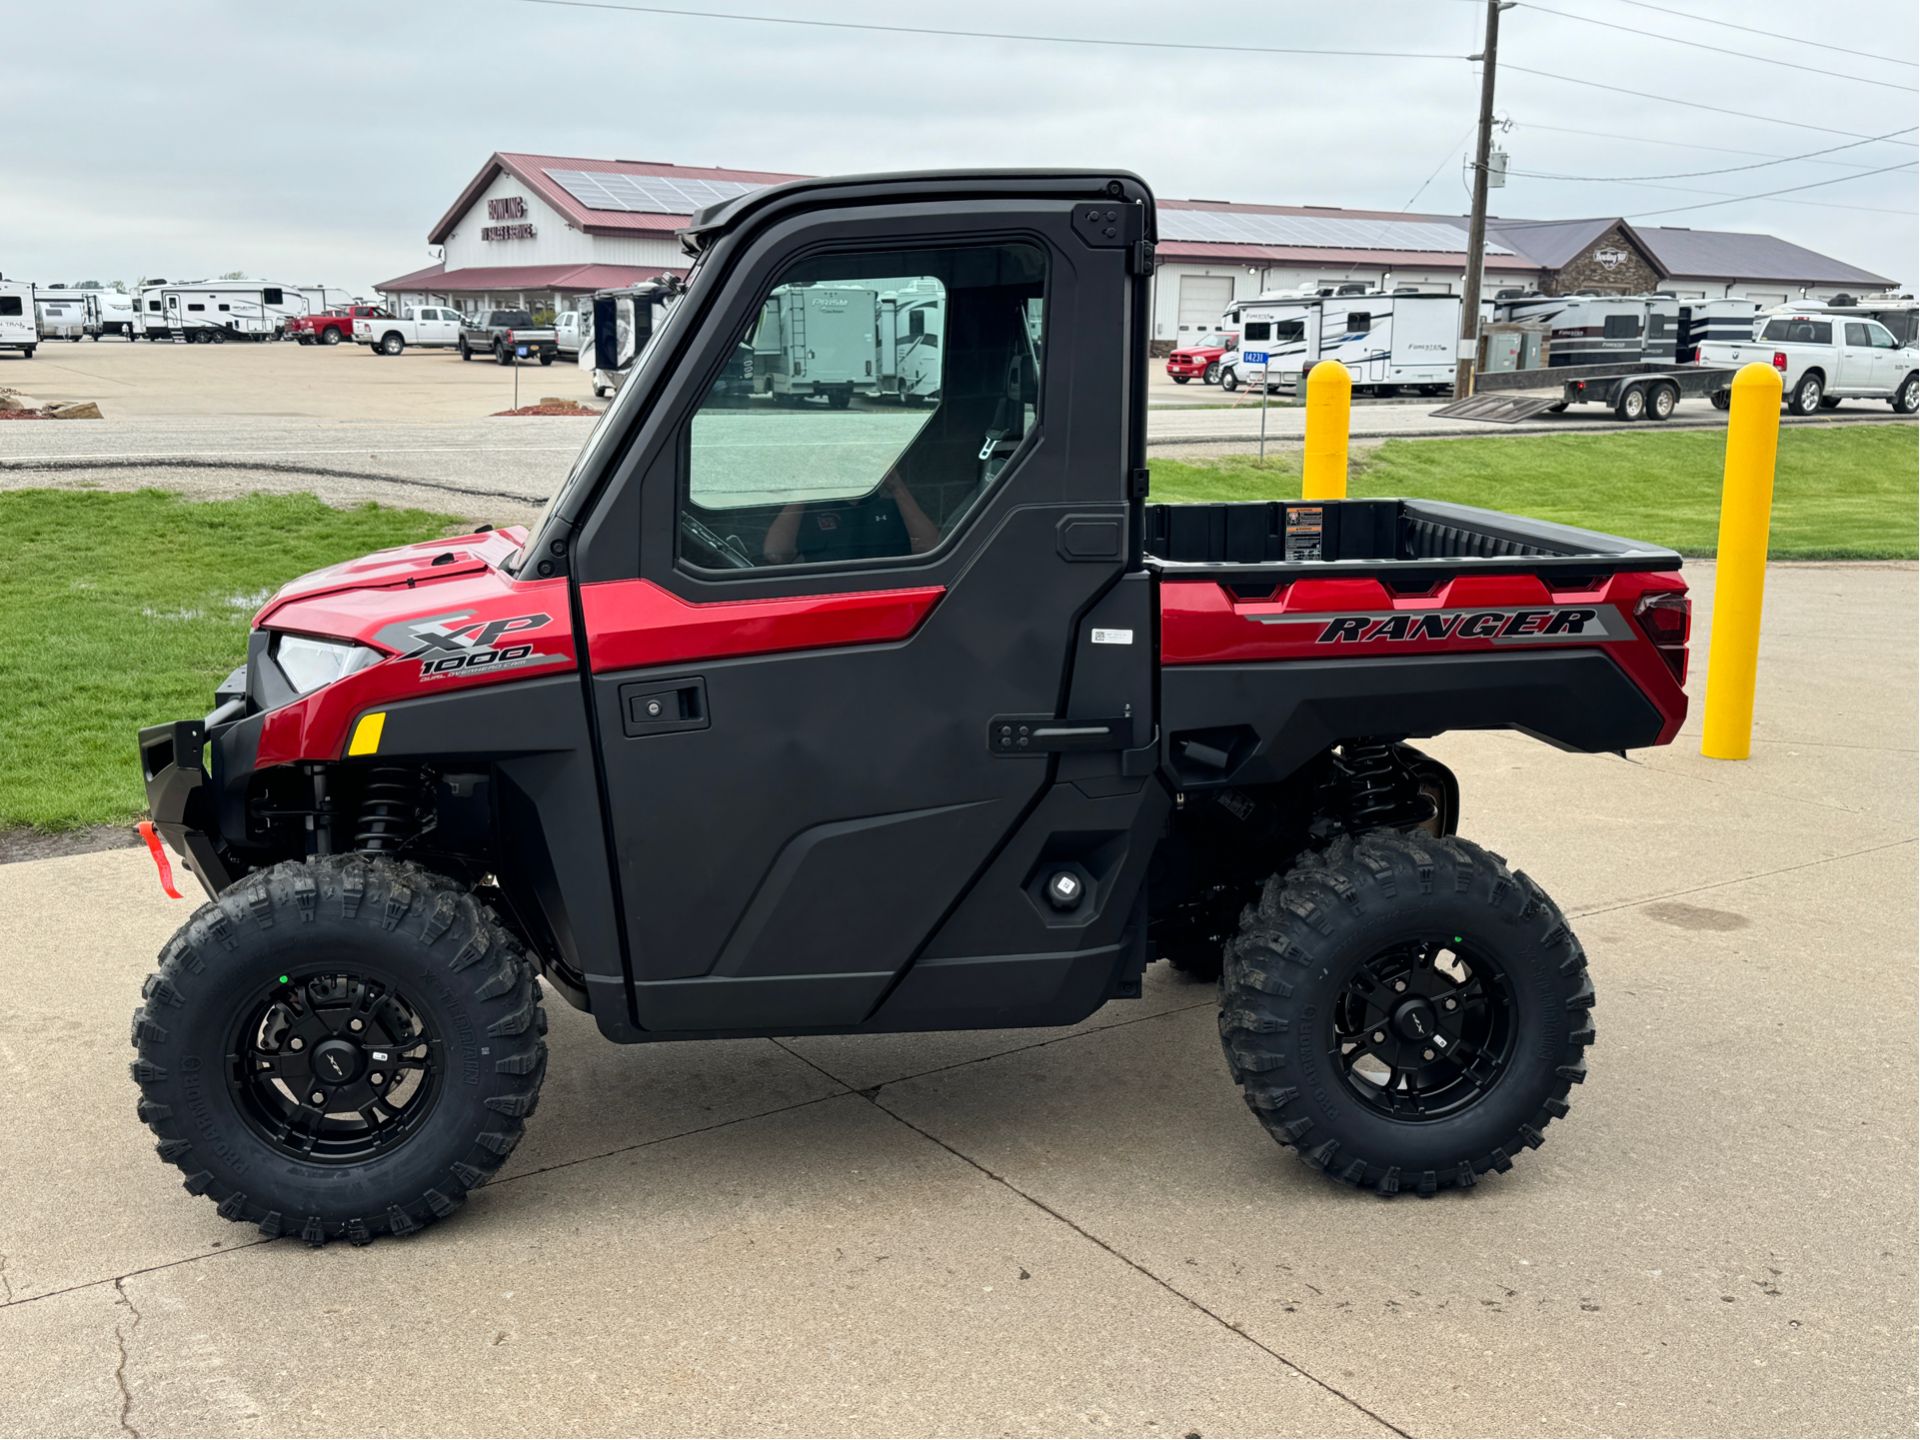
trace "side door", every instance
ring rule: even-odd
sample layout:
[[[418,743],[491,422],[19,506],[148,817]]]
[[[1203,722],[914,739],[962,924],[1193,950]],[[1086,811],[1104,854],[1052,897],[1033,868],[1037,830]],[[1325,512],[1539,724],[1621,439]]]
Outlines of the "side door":
[[[1876,372],[1876,351],[1871,343],[1867,323],[1862,321],[1846,321],[1841,328],[1838,365],[1838,387],[1852,394],[1872,393],[1884,386]]]
[[[165,295],[165,318],[170,332],[179,333],[183,328],[179,294],[169,293]]]
[[[1867,339],[1873,358],[1873,385],[1876,395],[1892,395],[1904,377],[1905,371],[1901,364],[1898,342],[1890,331],[1878,322],[1868,320],[1865,324]]]
[[[1079,937],[1046,938],[1046,908],[1017,863],[995,864],[1054,783],[1064,744],[1114,750],[1150,743],[1153,659],[1150,585],[1128,585],[1131,469],[1144,437],[1145,285],[1129,271],[1151,202],[1131,196],[1090,209],[1062,199],[1007,199],[958,211],[928,204],[831,205],[724,237],[610,415],[641,417],[608,491],[585,524],[575,572],[638,1026],[664,1033],[857,1028],[943,930],[967,914],[964,962],[1002,956],[1017,968],[1050,942],[1069,952]],[[934,295],[926,327],[941,336],[938,379],[921,408],[881,400],[748,394],[736,358],[805,293],[827,286]],[[1117,591],[1134,610],[1091,661],[1081,643]],[[1075,672],[1103,667],[1139,702],[1086,698]],[[965,902],[989,874],[1006,923],[975,924]]]

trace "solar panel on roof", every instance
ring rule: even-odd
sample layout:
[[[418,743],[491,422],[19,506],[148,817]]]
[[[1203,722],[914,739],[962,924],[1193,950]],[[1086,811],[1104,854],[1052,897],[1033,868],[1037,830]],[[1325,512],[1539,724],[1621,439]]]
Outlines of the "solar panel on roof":
[[[704,207],[766,187],[748,182],[589,172],[566,169],[547,169],[543,173],[582,205],[592,210],[669,215],[687,215]]]
[[[1437,222],[1271,214],[1237,211],[1217,211],[1164,208],[1158,214],[1160,238],[1205,243],[1233,243],[1343,249],[1421,251],[1459,254],[1465,252],[1465,235],[1455,227]],[[1513,251],[1489,241],[1486,253],[1506,255]]]

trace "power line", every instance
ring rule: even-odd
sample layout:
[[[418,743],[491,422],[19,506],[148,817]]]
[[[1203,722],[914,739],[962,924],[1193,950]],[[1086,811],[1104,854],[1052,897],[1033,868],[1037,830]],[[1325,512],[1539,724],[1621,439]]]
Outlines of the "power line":
[[[1837,202],[1810,201],[1802,199],[1777,199],[1777,204],[1812,208],[1819,208],[1901,216],[1911,219],[1914,213],[1911,209],[1856,205]],[[1729,192],[1705,190],[1640,181],[1622,182],[1632,188],[1644,188],[1682,194],[1729,197],[1734,199],[1745,198]],[[1857,176],[1842,177],[1842,179],[1861,178]]]
[[[1636,176],[1597,176],[1562,174],[1508,169],[1505,173],[1511,176],[1557,181],[1605,183],[1632,183],[1673,179],[1705,177],[1747,171],[1806,160],[1858,147],[1876,140],[1885,140],[1913,132],[1920,127],[1906,127],[1893,132],[1799,155],[1777,157],[1748,164],[1700,171]]]
[[[1646,38],[1810,73],[1920,94],[1920,87],[1911,86],[1818,67],[1645,30],[1611,21],[1555,9],[1532,0],[1518,0],[1525,8],[1567,20],[1594,25]]]
[[[732,12],[719,12],[652,5],[615,3],[611,0],[514,0],[518,3],[556,7],[837,30],[944,38],[985,39],[1036,43],[1233,54],[1252,54],[1460,61],[1460,55],[1429,52],[1304,48],[1138,40],[1099,37],[910,26]]]
[[[1644,92],[1565,75],[1528,68],[1509,63],[1505,69],[1557,81],[1670,104],[1753,120],[1762,121],[1862,140],[1873,140],[1877,137],[1775,116],[1736,110],[1649,92]],[[1914,144],[1910,142],[1890,141],[1885,143]]]
[[[1920,70],[1920,63],[1886,55],[1860,51],[1821,41],[1790,36],[1778,32],[1742,25],[1716,17],[1705,16],[1644,0],[1618,0],[1618,3],[1672,15],[1697,22],[1780,40],[1793,44],[1814,47],[1863,58],[1903,65]]]
[[[1645,212],[1639,212],[1622,218],[1638,219],[1690,210],[1715,207],[1776,197],[1875,175],[1911,169],[1920,161],[1908,161],[1882,169],[1853,176],[1837,177],[1773,191],[1727,198]]]
[[[1605,139],[1707,152],[1759,156],[1775,159],[1790,159],[1772,152],[1760,152],[1732,147],[1708,145],[1690,141],[1677,141],[1666,138],[1603,132],[1583,127],[1558,126],[1529,121],[1514,121],[1522,129],[1568,134],[1590,139]],[[1807,162],[1834,167],[1864,170],[1873,167],[1855,162],[1824,160],[1811,160]]]

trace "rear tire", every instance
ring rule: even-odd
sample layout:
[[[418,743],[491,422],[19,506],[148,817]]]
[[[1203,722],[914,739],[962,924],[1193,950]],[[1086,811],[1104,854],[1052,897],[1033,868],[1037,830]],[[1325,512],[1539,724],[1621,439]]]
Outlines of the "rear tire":
[[[1189,383],[1192,377],[1190,376],[1175,375],[1169,377],[1175,384],[1184,386]]]
[[[184,1188],[216,1203],[223,1218],[256,1225],[264,1235],[298,1234],[312,1245],[409,1233],[453,1212],[512,1152],[536,1103],[546,1064],[545,1021],[531,961],[516,939],[467,890],[421,867],[359,855],[280,865],[250,877],[200,909],[166,945],[132,1020],[139,1116],[158,1137],[157,1153],[184,1174]],[[360,1091],[384,1082],[386,1090],[355,1111]]]
[[[320,343],[330,346],[338,345],[341,341],[341,331],[337,328],[328,328],[321,333]]]
[[[1394,830],[1341,839],[1265,885],[1228,948],[1221,995],[1220,1031],[1229,1067],[1248,1104],[1275,1139],[1331,1178],[1386,1195],[1470,1186],[1488,1170],[1505,1171],[1521,1148],[1538,1148],[1547,1125],[1566,1114],[1568,1089],[1585,1078],[1584,1051],[1594,1038],[1589,1012],[1595,1001],[1584,954],[1557,907],[1532,881],[1471,842]]]
[[[390,332],[383,337],[380,349],[388,356],[397,356],[404,352],[405,344],[404,338],[397,332]]]
[[[1616,416],[1622,421],[1631,423],[1645,419],[1647,411],[1647,397],[1645,389],[1637,384],[1629,386],[1620,396],[1615,404]]]
[[[1664,422],[1671,418],[1678,403],[1679,393],[1678,387],[1668,383],[1658,383],[1650,388],[1647,399],[1646,418],[1656,422]]]
[[[1714,409],[1724,412],[1730,410],[1731,398],[1729,390],[1717,390],[1710,395],[1710,402]]]
[[[1792,392],[1787,405],[1788,412],[1796,416],[1808,416],[1817,413],[1824,393],[1824,379],[1817,373],[1808,373],[1802,377]]]

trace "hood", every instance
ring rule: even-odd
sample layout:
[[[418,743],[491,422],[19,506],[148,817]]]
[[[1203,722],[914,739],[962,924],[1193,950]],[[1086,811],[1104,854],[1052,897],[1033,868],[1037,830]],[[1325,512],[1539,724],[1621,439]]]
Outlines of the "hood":
[[[412,589],[424,583],[439,583],[488,571],[496,571],[527,542],[525,527],[511,527],[386,549],[303,575],[283,585],[254,617],[255,629],[273,622],[277,628],[300,628],[287,625],[283,613],[290,607],[306,609],[301,603],[353,591],[379,590],[397,586]],[[402,608],[418,609],[410,603]]]
[[[395,624],[428,616],[444,620],[456,614],[489,617],[515,610],[542,611],[561,629],[568,613],[564,580],[522,581],[501,568],[525,543],[525,529],[514,527],[389,549],[305,575],[283,586],[254,617],[254,628],[269,628],[324,638],[349,640],[387,650],[407,649],[393,641]],[[536,606],[521,603],[538,591],[543,603]]]

